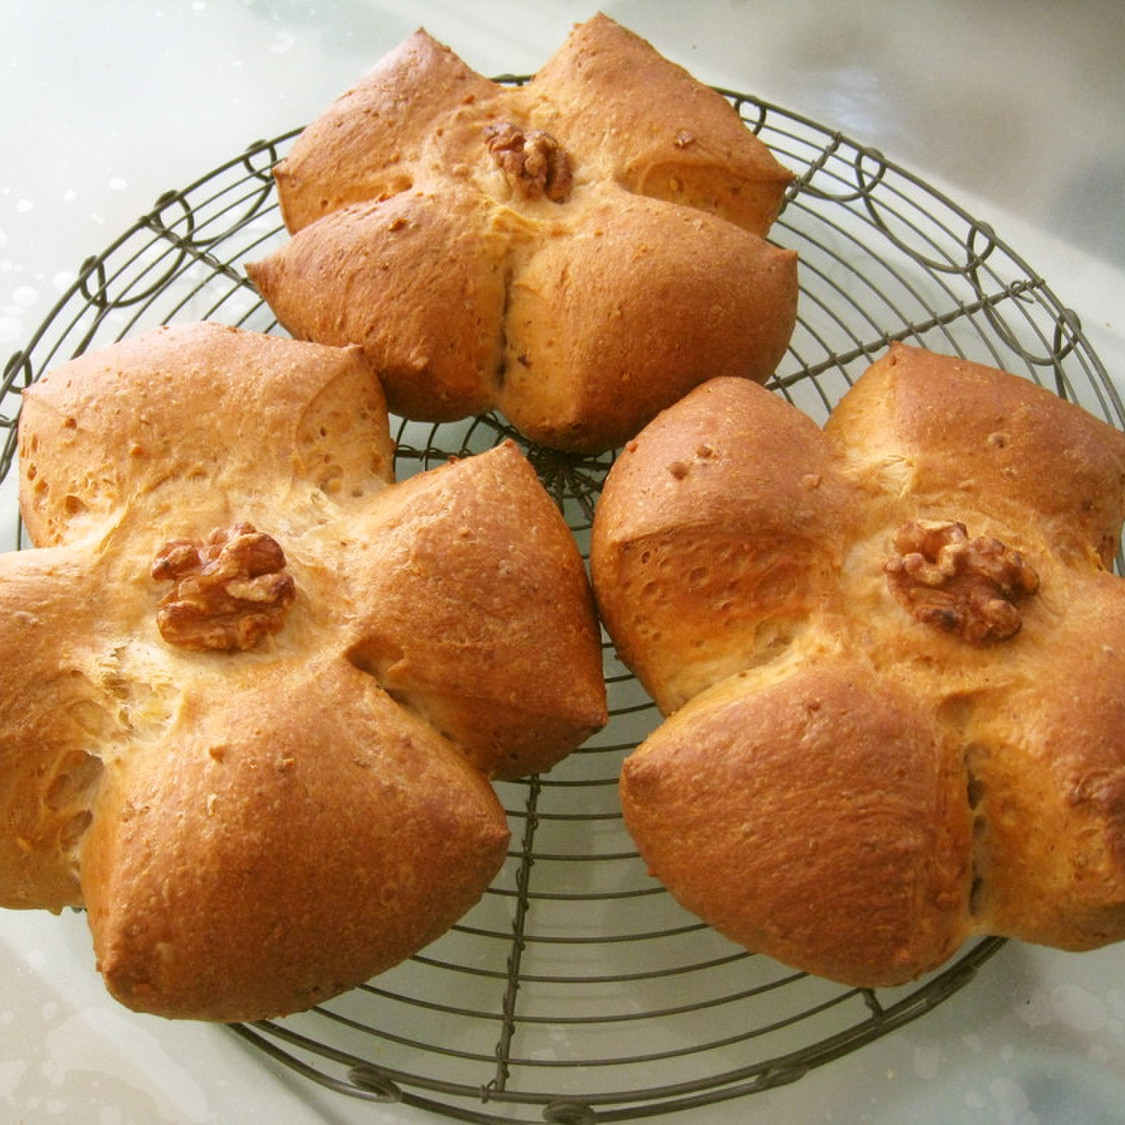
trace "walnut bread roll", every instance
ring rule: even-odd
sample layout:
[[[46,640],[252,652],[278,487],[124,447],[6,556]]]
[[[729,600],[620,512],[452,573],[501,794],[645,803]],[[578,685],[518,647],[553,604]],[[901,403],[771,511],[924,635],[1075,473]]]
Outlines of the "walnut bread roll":
[[[941,966],[971,935],[994,934],[1078,951],[1125,938],[1125,582],[1110,571],[1125,512],[1125,435],[1081,409],[1014,374],[896,344],[848,390],[823,429],[779,397],[742,380],[709,381],[660,416],[626,447],[610,472],[594,520],[591,565],[598,605],[619,651],[668,716],[623,765],[621,795],[626,821],[650,869],[686,907],[737,942],[804,970],[857,986],[895,986]]]
[[[111,992],[129,1007],[167,1017],[251,1021],[300,1010],[365,981],[438,937],[480,898],[504,861],[510,834],[490,779],[547,770],[607,720],[599,636],[583,561],[562,517],[523,456],[509,443],[396,483],[383,393],[357,348],[333,349],[205,323],[167,326],[65,363],[25,391],[19,429],[21,509],[35,549],[0,554],[0,905],[17,908],[85,906],[100,969]]]
[[[443,422],[495,409],[537,444],[589,454],[621,445],[662,409],[705,380],[721,374],[766,382],[784,355],[796,321],[797,255],[765,240],[793,178],[723,98],[620,25],[600,14],[578,26],[540,72],[522,86],[486,80],[421,29],[386,57],[305,129],[275,171],[279,200],[291,239],[246,269],[284,327],[297,338],[361,347],[381,378],[392,412],[411,418]]]

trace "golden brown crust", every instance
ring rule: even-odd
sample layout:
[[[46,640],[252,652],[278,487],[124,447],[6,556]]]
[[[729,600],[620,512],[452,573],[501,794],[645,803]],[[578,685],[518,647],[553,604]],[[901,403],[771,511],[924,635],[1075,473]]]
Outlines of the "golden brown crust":
[[[659,417],[620,456],[605,485],[593,528],[591,562],[598,602],[616,647],[671,716],[624,768],[624,800],[645,810],[630,813],[640,851],[685,903],[740,942],[856,985],[906,979],[933,967],[970,933],[995,933],[1068,948],[1087,948],[1125,938],[1125,754],[1123,718],[1125,586],[1105,565],[1125,517],[1125,434],[1015,375],[895,344],[847,393],[822,431],[780,399],[750,385],[721,381],[705,385]],[[910,911],[881,884],[900,855],[894,832],[866,858],[843,818],[813,811],[817,800],[855,805],[856,791],[875,793],[893,823],[918,819],[917,849],[965,848],[963,821],[973,819],[966,885],[914,904],[918,934],[909,935]],[[847,862],[817,866],[787,906],[778,871],[800,841],[815,835]],[[819,713],[826,727],[814,750],[793,717],[812,680],[833,704]],[[751,819],[778,827],[761,833],[752,878],[723,878],[739,868],[738,824]],[[886,910],[898,943],[864,956],[867,919]],[[902,752],[912,761],[938,757],[922,788],[890,767],[886,755]],[[807,899],[829,906],[838,921],[819,931]],[[842,885],[857,908],[834,897]]]
[[[384,199],[414,187],[433,173],[433,163],[456,177],[487,175],[494,167],[479,142],[479,131],[501,122],[548,132],[569,155],[579,180],[603,179],[621,184],[631,192],[680,203],[719,215],[758,235],[766,234],[794,177],[746,127],[728,100],[658,53],[651,44],[601,13],[578,25],[531,81],[516,87],[483,78],[421,28],[401,43],[304,130],[275,172],[280,202],[290,231],[295,232],[325,214],[355,202]]]
[[[383,381],[392,410],[418,420],[446,420],[496,408],[533,441],[570,452],[597,452],[620,444],[665,406],[708,377],[734,375],[763,382],[776,370],[796,324],[796,255],[764,242],[792,176],[744,124],[725,97],[701,85],[630,32],[601,15],[578,27],[549,64],[524,86],[505,86],[481,79],[421,32],[307,129],[278,171],[278,191],[295,237],[246,270],[287,330],[297,338],[361,346]]]
[[[583,166],[592,165],[633,193],[690,206],[722,217],[763,237],[778,215],[784,194],[794,177],[762,144],[747,143],[747,127],[726,97],[699,82],[684,69],[660,56],[650,44],[602,13],[575,27],[559,50],[537,74],[530,88],[543,92],[537,119],[564,136]],[[614,134],[612,155],[607,151],[606,135]],[[596,112],[575,112],[581,106],[597,106]]]
[[[98,962],[110,990],[130,1008],[226,1022],[300,1010],[357,984],[394,964],[443,932],[479,898],[505,858],[508,833],[500,805],[480,774],[426,725],[410,718],[365,675],[341,659],[308,661],[297,658],[219,687],[200,678],[184,693],[169,727],[113,767],[94,807],[94,820],[82,850],[82,884]]]
[[[111,739],[115,727],[102,695],[89,676],[93,662],[83,638],[84,629],[100,626],[101,587],[95,567],[80,552],[48,551],[0,554],[0,621],[6,658],[0,661],[0,867],[0,906],[40,907],[56,911],[81,904],[74,847],[89,823],[89,801],[100,772],[100,760],[86,752],[89,745]],[[69,641],[60,660],[59,638]]]
[[[508,344],[496,405],[521,431],[547,446],[590,452],[622,445],[663,408],[713,376],[735,376],[764,384],[784,356],[797,313],[796,256],[712,216],[609,188],[590,192],[582,209],[576,209],[568,238],[545,242],[513,274],[509,285],[505,335]]]
[[[403,482],[371,513],[371,551],[357,560],[354,576],[361,604],[371,608],[355,619],[349,658],[372,673],[392,696],[420,714],[467,753],[476,766],[488,776],[512,778],[546,770],[607,721],[599,638],[586,576],[572,537],[526,460],[510,442],[495,449]]]
[[[85,904],[106,983],[126,1004],[169,1017],[252,1020],[297,1009],[355,984],[429,942],[481,896],[507,852],[508,824],[486,778],[548,768],[606,720],[600,644],[584,565],[567,525],[513,444],[393,484],[385,407],[376,380],[357,352],[195,325],[162,329],[62,366],[28,391],[20,427],[30,528],[51,546],[0,557],[0,793],[0,905],[51,908]],[[168,577],[179,581],[173,600],[188,614],[187,632],[164,628]],[[244,636],[246,620],[268,609],[269,625]],[[399,663],[383,666],[380,642],[398,651]]]
[[[1068,576],[1065,608],[1054,615],[1042,638],[1045,659],[989,706],[966,700],[962,719],[968,740],[978,832],[978,890],[974,909],[979,929],[1069,949],[1090,949],[1125,937],[1125,747],[1122,736],[1125,713],[1125,647],[1121,643],[1125,617],[1120,578],[1101,571]]]
[[[491,209],[475,194],[455,189],[444,193],[439,207],[431,193],[408,192],[379,203],[361,203],[336,212],[296,236],[271,257],[247,267],[249,275],[287,329],[298,338],[339,346],[359,345],[376,371],[393,413],[440,422],[485,412],[495,401],[495,381],[502,364],[503,337],[501,330],[510,251],[507,239],[491,229]]]
[[[717,379],[702,385],[625,447],[605,482],[594,522],[591,562],[600,611],[622,657],[667,714],[675,710],[702,689],[735,672],[773,659],[788,647],[810,616],[824,609],[840,564],[841,518],[853,500],[828,455],[817,427],[764,388],[737,379]]]
[[[259,510],[274,511],[281,502],[298,506],[318,502],[317,497],[355,501],[382,488],[392,477],[393,452],[382,391],[356,348],[337,349],[293,342],[205,322],[168,326],[85,354],[49,373],[23,393],[20,431],[20,507],[31,539],[38,547],[73,540],[143,502],[147,516],[168,529],[167,539],[180,532],[202,535],[227,522],[232,503],[251,521]],[[189,427],[183,419],[195,415],[207,423]],[[247,490],[247,480],[263,484]]]
[[[1119,534],[1121,510],[1125,508],[1124,437],[1106,423],[1082,410],[1068,410],[1056,394],[1025,379],[997,380],[994,368],[898,344],[892,345],[834,411],[826,427],[833,440],[869,474],[890,460],[918,503],[947,504],[952,495],[968,510],[983,508],[1008,521],[1010,512],[1023,521],[1032,512],[1045,537],[1062,553],[1096,551],[1105,566],[1111,565]]]
[[[384,199],[409,189],[415,180],[415,164],[433,132],[436,119],[447,114],[450,106],[466,105],[495,96],[498,87],[466,66],[451,50],[420,28],[395,48],[301,133],[289,154],[275,168],[280,205],[288,229],[293,233],[324,215],[355,202]]]
[[[916,701],[880,682],[861,661],[837,661],[793,670],[787,675],[728,679],[671,718],[626,762],[621,781],[622,810],[651,870],[686,907],[735,940],[806,971],[864,987],[900,984],[945,961],[967,936],[970,883],[970,821],[963,768],[948,751],[947,736]]]

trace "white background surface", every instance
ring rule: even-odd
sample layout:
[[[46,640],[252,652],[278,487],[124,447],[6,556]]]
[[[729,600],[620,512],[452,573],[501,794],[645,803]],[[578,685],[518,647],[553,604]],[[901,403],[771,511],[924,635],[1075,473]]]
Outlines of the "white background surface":
[[[689,4],[624,0],[601,7],[707,82],[749,92],[841,130],[926,178],[994,228],[1075,311],[1110,372],[1125,384],[1125,8],[1118,0],[867,2],[702,0]],[[309,120],[366,68],[421,23],[484,74],[533,72],[595,5],[567,2],[205,0],[0,0],[0,359],[22,347],[89,255],[102,249],[170,188],[182,187],[258,138],[274,136]],[[1125,1117],[1125,949],[1075,956],[1009,945],[969,988],[909,1027],[790,1086],[718,1109],[676,1116],[676,1125],[715,1122],[991,1122],[1015,1125],[1100,1125]],[[433,1120],[416,1112],[344,1100],[279,1073],[221,1029],[134,1017],[104,998],[80,916],[0,915],[0,1123],[82,1122],[104,1125],[253,1121],[412,1124]]]

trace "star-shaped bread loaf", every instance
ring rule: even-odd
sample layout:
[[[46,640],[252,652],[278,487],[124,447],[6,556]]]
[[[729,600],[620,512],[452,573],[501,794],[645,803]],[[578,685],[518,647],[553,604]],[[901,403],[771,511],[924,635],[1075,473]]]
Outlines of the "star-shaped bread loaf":
[[[367,979],[435,939],[478,900],[506,858],[507,820],[489,780],[547,769],[606,720],[600,643],[583,562],[567,526],[526,459],[509,443],[396,482],[382,390],[356,349],[327,348],[206,323],[164,327],[69,361],[25,390],[20,421],[21,508],[34,548],[0,556],[0,903],[9,907],[85,907],[100,968],[112,993],[130,1007],[168,1016],[248,1021],[304,1008]]]
[[[648,866],[682,903],[733,940],[799,968],[858,986],[894,985],[939,966],[974,934],[1002,935],[1069,949],[1087,949],[1125,938],[1125,581],[1111,571],[1125,509],[1125,435],[1026,378],[903,345],[893,345],[847,392],[822,428],[779,396],[739,380],[713,380],[664,413],[626,447],[608,477],[596,514],[591,557],[599,608],[620,651],[668,717],[625,762],[620,788],[626,821]]]
[[[724,374],[765,382],[783,356],[796,322],[797,256],[764,240],[792,179],[723,95],[701,84],[642,39],[603,15],[579,25],[547,64],[523,86],[486,80],[422,29],[405,41],[307,127],[275,170],[278,197],[292,239],[246,270],[285,328],[297,338],[361,346],[383,382],[391,411],[409,418],[442,421],[498,410],[531,441],[583,454],[616,447],[656,414],[705,379]]]

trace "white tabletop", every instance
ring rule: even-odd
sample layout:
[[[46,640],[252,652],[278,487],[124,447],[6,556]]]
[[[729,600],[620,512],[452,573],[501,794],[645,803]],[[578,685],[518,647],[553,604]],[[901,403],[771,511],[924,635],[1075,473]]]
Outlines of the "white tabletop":
[[[691,4],[622,0],[602,8],[709,83],[746,91],[841,130],[922,176],[995,228],[1079,315],[1093,347],[1125,391],[1125,7],[1116,0],[993,0],[859,0],[829,5],[817,0],[696,0]],[[98,0],[0,0],[0,355],[19,350],[73,279],[83,258],[102,249],[170,188],[180,188],[259,138],[273,137],[310,119],[375,60],[421,24],[483,74],[532,73],[593,6],[562,0],[541,3],[378,0]],[[675,1122],[989,1122],[1034,1125],[1120,1121],[1125,1099],[1125,950],[1070,955],[1009,943],[968,987],[924,1018],[788,1086],[721,1107],[677,1114]],[[221,1028],[136,1017],[107,999],[95,972],[82,917],[3,913],[0,920],[0,1120],[26,1125],[77,1119],[107,1125],[252,1121],[417,1124],[437,1119],[411,1109],[356,1102],[283,1074]],[[0,493],[0,529],[11,527],[11,487]]]

